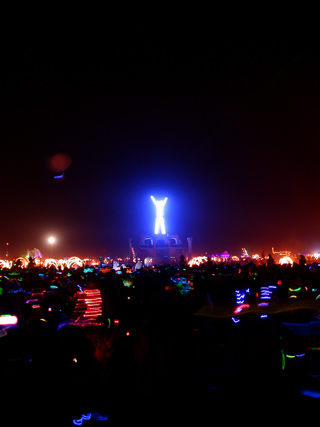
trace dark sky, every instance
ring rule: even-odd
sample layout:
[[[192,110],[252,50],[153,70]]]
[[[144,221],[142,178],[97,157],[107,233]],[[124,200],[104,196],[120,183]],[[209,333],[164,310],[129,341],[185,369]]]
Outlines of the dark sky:
[[[55,236],[54,256],[98,256],[104,253],[111,256],[127,256],[129,236],[137,243],[140,233],[153,233],[155,214],[150,195],[160,198],[168,197],[165,213],[167,231],[184,237],[193,236],[194,254],[230,252],[238,255],[244,246],[251,252],[270,252],[272,247],[308,253],[320,249],[319,159],[320,151],[320,66],[318,44],[297,28],[275,32],[271,27],[260,28],[216,26],[212,28],[188,25],[135,25],[127,26],[116,25],[98,29],[82,27],[63,31],[58,28],[39,31],[35,28],[13,31],[1,39],[0,122],[1,164],[0,259],[5,257],[6,242],[10,243],[10,256],[23,255],[35,246],[46,256],[50,255],[48,236]],[[73,159],[62,182],[55,182],[46,160],[60,152],[66,153]]]

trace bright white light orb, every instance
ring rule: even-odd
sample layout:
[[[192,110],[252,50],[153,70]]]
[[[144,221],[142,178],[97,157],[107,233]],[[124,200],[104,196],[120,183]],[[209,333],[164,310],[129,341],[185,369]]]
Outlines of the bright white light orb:
[[[55,238],[53,237],[49,237],[48,241],[51,245],[52,244],[55,242]]]
[[[293,261],[289,256],[285,256],[279,260],[279,264],[282,265],[293,265]]]

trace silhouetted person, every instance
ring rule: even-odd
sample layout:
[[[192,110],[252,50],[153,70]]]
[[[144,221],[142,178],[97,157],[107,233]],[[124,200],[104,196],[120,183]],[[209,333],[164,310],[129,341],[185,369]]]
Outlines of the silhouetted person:
[[[182,254],[180,257],[179,264],[179,268],[182,269],[186,267],[186,263],[184,255]]]
[[[271,254],[268,255],[267,266],[269,267],[273,267],[275,263],[274,259],[273,259]]]
[[[299,265],[303,267],[306,265],[306,259],[304,255],[302,254],[300,254],[300,256]]]
[[[99,270],[105,268],[106,266],[106,265],[103,260],[103,258],[101,255],[99,258],[99,263],[98,268]]]

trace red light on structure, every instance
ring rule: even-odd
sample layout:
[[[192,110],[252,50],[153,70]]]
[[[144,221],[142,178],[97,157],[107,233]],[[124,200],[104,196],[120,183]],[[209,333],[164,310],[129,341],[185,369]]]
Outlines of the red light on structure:
[[[277,285],[282,285],[282,280],[278,280],[277,283]]]
[[[130,332],[128,330],[126,333],[126,336],[130,336]]]
[[[115,319],[114,322],[115,325],[119,325],[119,320],[117,319]]]

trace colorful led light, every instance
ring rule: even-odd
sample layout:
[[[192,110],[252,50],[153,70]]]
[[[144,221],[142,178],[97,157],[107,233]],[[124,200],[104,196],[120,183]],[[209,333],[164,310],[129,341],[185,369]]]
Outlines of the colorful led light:
[[[269,306],[269,303],[267,302],[262,302],[257,305],[259,307],[264,307]]]
[[[271,299],[271,293],[269,289],[269,287],[261,287],[261,299]]]
[[[90,322],[95,323],[98,316],[102,316],[102,299],[100,290],[96,289],[90,290],[92,289],[87,289],[76,292],[74,296],[76,299],[76,303],[74,311],[74,316],[72,316],[77,318],[73,322],[77,322],[81,320],[85,320],[86,322]]]

